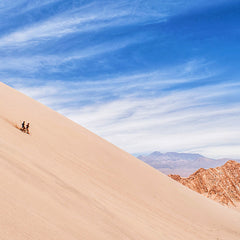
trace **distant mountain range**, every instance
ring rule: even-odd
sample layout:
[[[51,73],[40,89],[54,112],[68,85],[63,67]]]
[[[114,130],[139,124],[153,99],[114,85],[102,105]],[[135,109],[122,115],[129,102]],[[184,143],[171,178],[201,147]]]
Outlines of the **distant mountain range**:
[[[188,176],[199,169],[200,168],[214,168],[222,165],[230,159],[216,159],[208,158],[199,154],[170,152],[164,153],[163,153],[156,151],[152,153],[148,155],[142,155],[138,156],[138,158],[158,170],[168,175],[171,174],[175,174],[179,175],[183,177],[187,177]]]

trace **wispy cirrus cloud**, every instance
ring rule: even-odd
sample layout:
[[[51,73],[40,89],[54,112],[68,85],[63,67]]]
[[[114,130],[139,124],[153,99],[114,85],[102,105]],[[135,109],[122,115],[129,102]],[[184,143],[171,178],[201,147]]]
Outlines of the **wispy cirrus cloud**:
[[[0,39],[0,47],[26,47],[26,45],[31,44],[36,45],[43,41],[49,40],[52,38],[60,38],[70,34],[98,31],[103,28],[109,28],[123,26],[127,26],[133,24],[143,24],[146,22],[166,21],[169,17],[182,11],[196,6],[196,4],[188,4],[184,1],[174,2],[176,3],[161,1],[157,3],[138,0],[130,2],[125,0],[114,2],[106,1],[102,11],[99,11],[99,7],[103,4],[95,1],[89,1],[89,3],[80,5],[73,3],[76,7],[63,9],[61,13],[52,11],[53,16],[36,22],[31,22],[22,28],[5,33]],[[62,4],[60,0],[37,1],[31,2],[23,0],[19,0],[10,5],[8,2],[1,2],[2,13],[10,10],[14,8],[18,8],[18,14],[32,10],[53,3],[57,3]],[[202,4],[204,0],[198,0],[198,4]],[[71,5],[71,1],[68,3]]]
[[[98,31],[103,28],[109,28],[116,27],[125,26],[136,23],[142,23],[146,21],[152,20],[159,21],[163,21],[167,15],[162,13],[155,14],[151,14],[144,16],[134,13],[134,17],[131,7],[121,7],[123,4],[123,2],[115,3],[116,4],[110,3],[101,11],[98,10],[98,3],[90,2],[90,3],[81,7],[75,9],[71,9],[46,20],[31,24],[30,26],[26,26],[22,29],[8,33],[0,38],[0,47],[16,47],[22,46],[23,48],[27,44],[31,44],[35,45],[41,42],[48,40],[52,38],[60,38],[70,34],[82,33]]]
[[[240,135],[236,127],[240,119],[238,100],[229,102],[223,100],[230,96],[237,97],[240,89],[240,83],[233,81],[227,83],[214,82],[205,86],[199,86],[198,83],[207,78],[211,79],[218,76],[218,72],[208,72],[204,69],[209,65],[205,62],[195,60],[164,71],[157,71],[123,76],[114,78],[93,81],[75,82],[66,82],[60,81],[47,83],[43,81],[34,86],[34,84],[27,87],[20,82],[15,87],[30,96],[55,109],[63,114],[131,153],[139,153],[150,152],[155,150],[197,152],[214,157],[237,157],[240,153],[236,145]],[[195,87],[183,89],[179,85],[196,83]],[[223,150],[219,151],[220,146],[224,149],[232,149],[231,153],[223,154]]]
[[[49,105],[50,103],[54,108],[53,103],[54,99],[57,104],[60,105],[64,102],[78,101],[78,103],[88,101],[88,103],[107,101],[112,98],[117,98],[125,96],[134,96],[139,97],[154,96],[159,94],[159,91],[171,91],[171,88],[176,88],[185,83],[196,83],[204,79],[213,77],[218,73],[206,70],[207,63],[199,60],[195,60],[167,69],[161,69],[148,72],[117,76],[108,78],[96,79],[93,81],[63,81],[59,80],[46,82],[45,80],[36,79],[34,82],[32,79],[9,79],[7,82],[33,98],[38,99]],[[58,99],[59,93],[60,91],[62,96]],[[91,99],[87,99],[90,94]]]
[[[33,73],[44,70],[50,72],[65,72],[64,65],[76,61],[92,58],[98,55],[102,55],[107,53],[117,51],[123,48],[142,42],[150,41],[152,37],[145,37],[143,40],[143,36],[137,35],[132,38],[122,39],[121,41],[117,41],[113,44],[106,42],[101,44],[97,44],[93,46],[76,51],[70,54],[56,55],[37,55],[29,57],[30,56],[24,56],[13,57],[8,56],[0,58],[0,72],[9,71],[15,71],[24,72],[24,74],[29,73]]]
[[[44,103],[56,108],[60,112],[103,137],[111,142],[132,153],[150,152],[155,150],[197,152],[208,155],[212,157],[229,157],[236,158],[239,154],[239,146],[235,144],[239,142],[240,130],[237,131],[240,118],[239,107],[237,102],[227,103],[223,103],[223,99],[230,95],[237,96],[240,88],[240,83],[219,84],[215,84],[211,86],[199,87],[193,89],[164,92],[161,96],[146,96],[126,94],[126,90],[117,92],[118,96],[115,100],[107,101],[102,99],[102,95],[112,91],[111,87],[105,90],[97,87],[83,86],[82,90],[71,91],[67,91],[65,87],[58,83],[55,85],[47,87],[20,89]],[[81,94],[86,90],[88,91],[80,99],[76,96]],[[91,95],[94,101],[89,103],[87,95]],[[101,94],[96,94],[95,91],[101,91]],[[60,92],[63,97],[57,97]],[[80,100],[82,104],[75,104]]]
[[[239,140],[238,123],[240,119],[239,107],[237,102],[229,104],[222,104],[222,99],[229,95],[236,96],[240,87],[239,83],[235,86],[223,84],[217,84],[210,87],[201,87],[189,90],[178,90],[173,93],[169,92],[160,97],[141,98],[137,97],[126,97],[122,99],[102,104],[94,104],[83,108],[79,110],[73,109],[72,111],[68,110],[65,114],[72,119],[76,121],[126,150],[133,153],[149,152],[157,150],[170,151],[176,151],[197,152],[215,157],[237,157],[239,154],[239,148],[234,147],[231,153],[229,152],[222,156],[223,150],[219,152],[214,150],[221,148],[221,147],[231,149]],[[215,107],[217,101],[219,106]]]

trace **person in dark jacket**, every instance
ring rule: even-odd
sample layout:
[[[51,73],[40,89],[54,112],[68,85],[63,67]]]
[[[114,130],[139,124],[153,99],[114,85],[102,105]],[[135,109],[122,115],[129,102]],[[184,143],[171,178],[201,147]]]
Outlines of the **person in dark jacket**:
[[[29,128],[30,124],[28,123],[27,122],[26,129],[27,134],[29,134]]]
[[[22,122],[22,126],[21,130],[24,131],[25,131],[25,121]]]

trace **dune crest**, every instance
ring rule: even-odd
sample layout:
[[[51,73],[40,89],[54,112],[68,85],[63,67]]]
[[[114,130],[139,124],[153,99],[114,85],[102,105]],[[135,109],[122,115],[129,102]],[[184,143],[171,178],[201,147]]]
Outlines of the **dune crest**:
[[[85,239],[92,240],[123,239],[150,240],[168,239],[172,240],[215,239],[240,240],[240,214],[237,212],[220,205],[190,190],[127,153],[66,118],[43,105],[7,86],[0,83],[0,185],[1,196],[0,201],[0,239],[26,240],[30,239],[73,240]],[[22,119],[30,122],[31,135],[24,134],[14,126],[20,126]]]

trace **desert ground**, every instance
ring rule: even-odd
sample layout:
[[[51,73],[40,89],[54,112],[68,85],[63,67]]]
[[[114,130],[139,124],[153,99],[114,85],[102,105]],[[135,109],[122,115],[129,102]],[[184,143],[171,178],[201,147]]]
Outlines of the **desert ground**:
[[[41,240],[45,239],[58,240],[111,240],[115,239],[132,240],[213,240],[240,240],[240,213],[223,206],[192,191],[91,132],[56,112],[11,88],[1,83],[0,88],[0,201],[0,240]],[[18,129],[23,121],[30,122],[30,135],[22,132]]]

